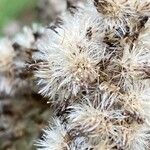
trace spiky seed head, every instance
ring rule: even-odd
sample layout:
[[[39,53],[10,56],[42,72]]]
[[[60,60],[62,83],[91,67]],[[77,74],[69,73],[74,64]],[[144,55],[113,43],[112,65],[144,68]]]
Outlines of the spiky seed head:
[[[43,62],[39,65],[39,69],[36,73],[36,75],[39,79],[39,84],[43,86],[41,89],[41,93],[52,98],[62,90],[66,89],[66,93],[70,94],[77,95],[82,88],[86,88],[98,78],[98,71],[99,67],[98,64],[104,56],[106,46],[101,40],[101,35],[99,29],[100,24],[98,23],[96,18],[85,18],[80,14],[73,18],[62,26],[61,28],[57,28],[56,31],[52,31],[46,30],[47,34],[39,43],[38,48],[41,52],[35,55],[35,59]],[[52,38],[51,40],[50,35]]]

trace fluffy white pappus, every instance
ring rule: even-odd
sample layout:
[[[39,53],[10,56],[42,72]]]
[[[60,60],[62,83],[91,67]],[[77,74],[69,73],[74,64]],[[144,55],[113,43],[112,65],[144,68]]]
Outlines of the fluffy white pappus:
[[[133,81],[138,80],[143,80],[149,78],[150,60],[150,55],[149,48],[145,46],[135,42],[132,46],[130,44],[126,44],[124,47],[123,55],[122,58],[120,58],[116,64],[118,63],[121,68],[122,68],[120,74],[122,76],[120,76],[122,84],[124,84],[125,87]]]
[[[94,0],[94,4],[96,7],[98,11],[103,17],[104,27],[106,28],[113,29],[114,27],[117,28],[121,28],[121,29],[124,33],[126,30],[125,25],[131,26],[133,22],[132,21],[133,18],[138,16],[137,15],[135,10],[136,9],[132,7],[129,0],[111,0]]]
[[[24,27],[23,28],[22,32],[19,33],[15,35],[15,37],[13,39],[13,43],[16,43],[25,48],[35,48],[35,40],[36,42],[37,38],[40,38],[37,36],[39,36],[44,32],[44,28],[40,25],[35,23],[36,24],[33,24],[31,28],[26,26]]]
[[[141,31],[139,35],[138,40],[141,45],[144,45],[150,49],[150,19],[148,19],[148,20],[145,25],[145,26],[142,31]]]
[[[44,33],[43,41],[41,41],[38,45],[38,48],[43,51],[48,49],[48,48],[52,46],[50,44],[52,40],[53,44],[54,42],[58,42],[55,44],[58,44],[63,43],[63,39],[69,40],[67,41],[68,43],[72,40],[75,40],[75,42],[85,38],[88,39],[88,34],[90,31],[90,41],[93,41],[98,42],[100,37],[100,41],[102,36],[103,39],[103,33],[102,35],[103,30],[102,25],[102,17],[100,17],[95,8],[92,4],[91,2],[87,3],[86,7],[82,9],[82,8],[80,9],[73,15],[67,12],[64,12],[60,17],[62,21],[62,24],[59,24],[59,26],[55,26],[55,28],[51,30],[47,29]],[[53,33],[55,32],[56,34]],[[66,39],[67,38],[68,36],[68,39]],[[64,36],[65,38],[63,38]],[[78,39],[79,37],[79,40]],[[42,43],[43,42],[43,45]]]
[[[133,130],[131,131],[130,132],[127,137],[128,138],[127,142],[128,148],[126,149],[133,150],[149,150],[150,148],[150,127],[146,125],[142,125],[144,126],[133,126]]]
[[[10,40],[8,39],[0,39],[0,73],[5,72],[3,71],[8,71],[10,69],[11,71],[11,66],[13,62],[13,59],[15,55],[15,52],[12,46],[12,44]]]
[[[124,116],[123,110],[115,109],[117,110],[106,110],[102,111],[100,108],[92,106],[92,103],[87,104],[83,103],[84,104],[79,104],[72,106],[69,107],[70,111],[71,110],[69,115],[68,116],[68,122],[71,128],[79,130],[89,138],[89,142],[94,148],[94,150],[98,150],[100,149],[104,150],[113,149],[114,147],[118,147],[116,149],[124,148],[127,147],[126,141],[128,140],[126,136],[128,135],[128,133],[124,133],[125,130],[128,130],[129,126],[127,125],[125,120],[128,119],[128,116]]]
[[[88,140],[84,137],[77,137],[72,143],[70,146],[70,149],[68,150],[90,150],[94,147],[92,145],[88,143]]]
[[[36,73],[36,75],[39,79],[39,84],[43,86],[40,92],[46,96],[53,97],[52,95],[58,94],[62,89],[66,89],[70,94],[76,95],[82,88],[82,87],[86,88],[91,83],[95,81],[98,77],[99,62],[105,57],[105,53],[106,45],[102,42],[101,37],[101,33],[99,29],[100,25],[98,20],[94,17],[86,17],[78,15],[78,17],[73,17],[65,23],[59,28],[54,31],[47,30],[45,36],[38,44],[38,48],[40,51],[38,54],[34,55],[34,59],[43,61],[40,66],[39,70]]]
[[[137,89],[133,87],[126,91],[126,94],[123,94],[120,100],[120,102],[122,106],[122,110],[128,114],[129,114],[129,116],[133,117],[133,119],[138,121],[138,120],[143,122],[145,118],[144,119],[145,115],[144,117],[144,111],[142,107],[142,102],[145,102],[141,100],[143,99],[140,99],[141,94],[140,96],[140,94],[141,90],[139,88],[137,92],[136,90]]]
[[[149,150],[149,140],[150,132],[149,134],[150,129],[148,125],[146,124],[140,125],[136,123],[132,123],[134,124],[127,124],[121,127],[121,125],[119,128],[115,128],[111,138],[112,138],[112,143],[113,144],[109,145],[113,147],[107,149],[112,149],[116,150],[120,149],[133,150]],[[110,144],[110,143],[106,145],[106,146]]]
[[[135,9],[137,14],[138,12],[139,16],[146,16],[150,17],[150,10],[149,12],[150,8],[150,1],[148,0],[134,0],[129,2],[133,5],[130,6],[133,6]]]
[[[34,34],[38,33],[36,34],[41,34],[42,35],[44,33],[45,29],[41,24],[33,23],[32,26],[32,30]]]
[[[78,104],[68,107],[70,111],[68,118],[70,126],[70,127],[79,129],[88,136],[91,137],[98,137],[102,138],[103,140],[106,140],[108,138],[110,134],[112,134],[117,128],[117,124],[116,127],[113,123],[115,122],[116,123],[122,121],[125,117],[122,112],[121,110],[102,110],[100,104],[99,105],[95,107],[93,103],[92,105],[92,102],[88,101],[86,103]],[[103,139],[103,138],[107,138],[105,139]],[[113,121],[114,119],[114,122]]]
[[[94,5],[92,1],[90,0],[77,0],[73,1],[75,0],[67,0],[71,2],[71,3],[75,3],[75,1],[78,3],[81,3],[81,1],[84,1],[84,7],[77,7],[77,10],[75,14],[74,12],[73,16],[71,13],[65,12],[61,15],[62,19],[62,20],[67,21],[69,21],[69,19],[72,15],[73,18],[79,19],[77,20],[81,19],[80,17],[88,19],[88,17],[92,19],[93,18],[102,19],[102,18],[97,11],[97,10]],[[93,24],[97,22],[92,23],[94,22],[90,22]]]
[[[135,97],[141,101],[150,101],[150,80],[148,79],[146,80],[142,81],[138,80],[140,81],[134,81],[130,84],[129,84],[127,89],[126,90],[127,93],[131,93],[128,95],[132,94],[130,95],[135,95],[130,97]]]
[[[140,0],[131,0],[133,1],[127,0],[94,0],[94,3],[101,17],[102,15],[103,19],[103,28],[107,30],[111,30],[116,29],[119,34],[123,36],[130,32],[131,34],[131,35],[136,33],[138,29],[136,28],[140,28],[139,23],[140,25],[140,20],[145,18],[145,17],[149,16],[150,3],[149,0],[142,1]],[[143,24],[143,21],[142,22]]]
[[[54,119],[54,123],[53,125],[48,127],[48,128],[44,130],[44,133],[42,137],[37,141],[36,141],[35,145],[36,145],[38,150],[71,150],[80,150],[78,149],[85,150],[89,150],[90,146],[91,147],[88,143],[87,139],[81,136],[81,137],[79,136],[75,137],[71,137],[71,133],[69,129],[68,125],[64,125],[58,118],[56,119]]]
[[[54,119],[54,123],[53,126],[49,127],[48,128],[44,130],[44,134],[41,138],[41,139],[38,140],[35,145],[38,147],[38,150],[62,150],[67,149],[65,150],[70,150],[68,143],[68,140],[70,140],[66,138],[68,138],[67,132],[68,132],[66,128],[59,119]]]
[[[124,101],[126,106],[124,107],[126,108],[131,112],[135,114],[135,113],[140,116],[144,118],[146,122],[148,121],[149,123],[150,119],[150,110],[149,112],[150,108],[150,81],[149,79],[144,81],[139,81],[133,82],[129,85],[128,86],[126,93],[127,93],[128,97],[124,96],[126,95],[122,96],[126,99]]]
[[[112,108],[114,104],[118,102],[119,90],[119,88],[118,87],[107,83],[108,82],[104,82],[100,84],[98,82],[98,86],[95,85],[95,88],[90,91],[85,95],[83,100],[85,99],[90,101],[93,105],[93,107],[101,109],[102,111],[111,109]]]

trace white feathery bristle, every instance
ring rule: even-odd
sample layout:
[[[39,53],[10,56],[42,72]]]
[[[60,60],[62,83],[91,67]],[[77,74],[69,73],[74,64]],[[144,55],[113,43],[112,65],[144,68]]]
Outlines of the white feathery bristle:
[[[69,122],[71,127],[72,126],[74,128],[80,128],[80,130],[86,133],[91,137],[98,137],[100,136],[105,137],[110,131],[111,133],[112,128],[115,128],[115,126],[113,126],[113,122],[111,122],[111,120],[115,120],[116,123],[123,120],[126,117],[122,115],[122,111],[120,110],[116,110],[106,109],[104,110],[102,109],[103,105],[101,101],[103,100],[99,100],[99,103],[95,106],[88,100],[86,105],[85,100],[83,104],[77,104],[69,107],[71,110],[70,114],[68,116]],[[102,96],[105,97],[105,96],[106,95]],[[110,100],[111,102],[111,99]]]
[[[113,30],[114,28],[117,30],[119,30],[124,33],[124,35],[128,32],[128,28],[131,33],[137,32],[135,30],[139,23],[139,19],[142,15],[142,17],[148,16],[150,15],[149,11],[150,7],[150,3],[149,1],[133,0],[132,1],[130,0],[94,0],[94,3],[98,11],[103,18],[103,28],[110,30]]]
[[[36,143],[37,148],[38,146],[38,150],[63,150],[65,148],[68,150],[69,150],[69,147],[67,143],[68,142],[67,135],[67,130],[64,125],[63,125],[59,119],[54,119],[54,125],[52,127],[48,127],[48,128],[44,130],[44,134],[41,140],[40,138]]]
[[[128,6],[131,6],[129,0],[126,1],[122,0],[116,1],[118,0],[95,0],[94,3],[97,8],[98,12],[103,16],[104,26],[105,28],[110,27],[108,28],[113,29],[113,27],[120,28],[124,33],[125,29],[125,25],[132,25],[131,23],[133,18],[137,16],[135,11],[134,8]]]
[[[131,50],[131,45],[127,45],[127,43],[124,48],[123,57],[118,61],[120,61],[119,64],[122,68],[122,78],[123,78],[126,85],[130,82],[133,80],[144,79],[144,78],[148,78],[149,75],[148,72],[150,65],[150,56],[149,49],[143,45],[141,45],[137,43],[133,43],[132,48]],[[127,84],[126,83],[127,81]]]
[[[79,137],[75,139],[70,146],[70,149],[68,150],[89,150],[93,148],[92,145],[91,145],[88,143],[86,138],[84,137]]]
[[[128,134],[128,144],[127,142],[128,146],[128,149],[131,150],[146,150],[150,149],[150,143],[149,145],[150,139],[150,127],[146,125],[141,126],[138,127],[134,126],[133,128],[133,132],[132,130],[130,134]]]
[[[127,90],[130,98],[126,98],[129,99],[124,101],[126,101],[127,102],[131,97],[132,101],[133,99],[134,108],[136,108],[137,113],[138,113],[144,116],[144,117],[148,122],[149,124],[150,118],[150,81],[148,78],[148,80],[136,82],[134,82],[130,85],[129,85]],[[129,101],[128,108],[132,106],[133,106],[131,101],[130,103]],[[135,104],[137,103],[138,105]]]
[[[129,0],[132,5],[136,10],[137,13],[142,16],[146,16],[150,17],[150,10],[149,12],[150,8],[150,1],[148,0],[135,0],[131,1]]]
[[[56,17],[61,14],[48,28],[38,31],[38,27],[34,26],[32,30],[28,27],[24,28],[24,34],[17,35],[14,41],[26,48],[37,48],[32,57],[37,67],[35,72],[34,72],[42,95],[49,98],[50,102],[60,110],[57,114],[61,119],[54,119],[54,124],[46,129],[45,128],[43,136],[36,143],[39,150],[92,150],[118,150],[122,149],[133,150],[145,150],[150,149],[150,126],[150,75],[150,47],[149,40],[150,36],[149,19],[150,15],[149,12],[150,4],[149,0],[87,0],[84,5],[80,0],[57,1],[51,0],[46,2],[53,5],[55,10],[52,17]],[[43,33],[37,41],[34,33]],[[69,10],[65,11],[68,3]],[[71,7],[71,4],[75,4],[75,7]],[[57,4],[63,3],[63,6]]]
[[[140,44],[145,46],[149,48],[150,50],[150,43],[149,45],[150,41],[150,19],[148,19],[148,21],[146,23],[144,28],[139,35],[138,40]]]

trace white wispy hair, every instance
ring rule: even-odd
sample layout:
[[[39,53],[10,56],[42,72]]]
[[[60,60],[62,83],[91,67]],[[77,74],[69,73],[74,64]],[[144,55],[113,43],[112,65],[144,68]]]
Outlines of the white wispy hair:
[[[141,125],[143,126],[138,125],[140,126],[133,126],[133,129],[129,135],[128,133],[128,143],[127,141],[128,149],[131,150],[146,150],[150,149],[150,143],[149,145],[150,139],[150,127],[146,125]]]
[[[69,122],[71,127],[72,126],[74,128],[78,127],[82,131],[84,132],[91,137],[103,137],[103,138],[113,130],[112,128],[116,128],[113,126],[113,122],[110,120],[115,120],[116,123],[124,119],[125,117],[123,115],[121,110],[103,109],[103,105],[105,105],[100,103],[104,103],[103,99],[105,99],[105,93],[102,97],[104,98],[98,101],[100,102],[98,104],[94,106],[94,104],[88,100],[84,101],[84,103],[80,104],[76,104],[68,108],[71,110],[68,116]],[[109,100],[111,101],[111,97]]]
[[[99,28],[101,23],[93,16],[89,18],[81,15],[82,13],[77,15],[77,17],[73,17],[67,22],[62,26],[54,31],[46,30],[46,36],[39,42],[38,47],[40,51],[36,56],[35,54],[34,59],[43,61],[40,66],[39,70],[36,72],[36,76],[40,79],[39,81],[39,85],[44,85],[41,90],[40,93],[53,98],[55,94],[59,94],[62,89],[66,89],[66,93],[76,95],[80,91],[82,87],[86,87],[95,80],[98,76],[98,64],[104,57],[106,45],[102,43],[101,36]]]
[[[68,150],[90,150],[94,147],[92,145],[88,143],[88,140],[84,137],[77,137],[72,143],[70,146],[70,149]]]
[[[68,132],[66,128],[59,119],[54,119],[54,124],[46,129],[44,131],[44,136],[43,134],[42,139],[39,139],[36,143],[37,148],[38,146],[38,150],[63,150],[65,148],[68,150],[69,150],[69,146],[67,142],[68,142],[67,136],[67,132]]]
[[[107,30],[111,30],[115,29],[117,30],[116,32],[126,35],[126,33],[130,32],[131,35],[137,32],[141,16],[143,17],[148,16],[150,15],[149,11],[150,7],[150,3],[148,1],[134,0],[112,0],[94,0],[94,3],[98,11],[102,17],[103,19],[103,28]]]
[[[43,136],[34,144],[38,147],[38,150],[65,150],[63,149],[70,150],[80,150],[78,149],[85,150],[90,150],[90,146],[91,147],[88,143],[87,139],[85,137],[79,136],[75,137],[71,137],[71,132],[68,125],[64,125],[60,119],[56,118],[52,120],[54,121],[53,125],[50,125],[46,130],[45,128]]]
[[[12,68],[11,67],[11,66],[13,62],[13,57],[14,59],[15,54],[14,50],[12,46],[12,42],[8,39],[0,39],[0,73],[5,72],[3,71],[7,71]]]
[[[130,2],[132,7],[135,8],[136,12],[137,13],[142,16],[146,16],[150,17],[150,10],[149,12],[150,8],[150,1],[148,0],[134,0],[132,1],[128,1]]]
[[[69,114],[68,117],[70,127],[76,129],[77,131],[79,130],[89,138],[89,143],[93,146],[95,150],[100,149],[111,149],[116,146],[118,147],[116,148],[122,148],[126,146],[123,132],[126,128],[126,126],[120,124],[123,123],[126,118],[128,118],[128,116],[124,116],[123,113],[123,111],[118,109],[114,110],[113,109],[107,110],[102,110],[100,107],[100,105],[96,107],[90,102],[88,101],[86,104],[85,102],[82,104],[77,104],[69,107],[69,109],[72,109]]]
[[[79,9],[74,13],[66,12],[61,15],[61,23],[55,26],[49,27],[38,42],[37,46],[38,51],[32,56],[38,66],[35,75],[38,79],[38,84],[41,88],[40,93],[52,99],[52,103],[60,105],[64,102],[67,109],[61,115],[64,122],[56,119],[54,125],[46,130],[42,139],[37,142],[38,149],[53,150],[58,150],[65,149],[69,150],[90,149],[98,150],[122,149],[133,150],[137,149],[145,150],[149,149],[149,139],[150,109],[150,88],[149,82],[150,72],[150,61],[149,42],[147,38],[149,37],[149,21],[147,21],[149,14],[147,16],[149,5],[149,1],[133,0],[134,1],[126,0],[94,0],[94,4],[90,0],[86,6]],[[79,101],[80,99],[80,104],[73,104]],[[69,101],[73,101],[71,107]]]
[[[125,86],[129,84],[133,80],[145,79],[149,77],[149,73],[150,63],[150,57],[149,48],[144,45],[139,44],[135,42],[135,43],[132,44],[132,47],[130,44],[126,44],[124,47],[123,55],[118,62],[119,66],[123,67],[122,68],[121,74],[122,82],[123,82]]]
[[[136,96],[136,98],[140,100],[141,101],[150,101],[150,91],[149,93],[150,89],[150,80],[148,79],[146,80],[139,81],[141,80],[137,81],[133,81],[131,85],[130,83],[128,86],[128,89],[126,89],[127,91],[125,92],[132,94]]]
[[[138,40],[141,45],[144,45],[150,49],[150,19],[148,19],[148,20],[145,25],[145,26],[142,31],[141,31],[139,35]]]
[[[132,21],[133,18],[137,16],[136,12],[135,12],[134,8],[131,7],[130,2],[129,0],[126,1],[122,0],[116,1],[118,0],[94,0],[94,3],[97,8],[98,12],[103,16],[104,26],[106,28],[114,29],[112,27],[121,28],[122,31],[125,32],[125,27],[126,25],[131,26],[133,22]],[[106,25],[108,26],[105,26]]]
[[[90,108],[84,104],[85,105],[78,105],[69,107],[73,109],[73,110],[69,116],[71,120],[69,123],[79,130],[80,129],[83,133],[84,131],[85,135],[90,137],[90,142],[93,143],[96,139],[96,144],[92,145],[95,149],[96,150],[100,148],[106,149],[110,149],[116,146],[118,147],[115,149],[123,148],[131,150],[139,149],[140,150],[145,150],[149,149],[149,140],[150,136],[149,131],[149,126],[147,125],[136,123],[132,123],[131,125],[126,123],[121,125],[115,120],[114,125],[112,120],[115,119],[119,119],[121,124],[121,120],[124,122],[123,120],[127,118],[126,117],[114,110],[114,115],[113,117],[111,113],[103,114],[106,112],[101,113]],[[106,118],[110,118],[113,119],[109,122]],[[113,140],[114,141],[109,141],[110,139]],[[105,119],[103,117],[104,114],[105,118]],[[108,138],[109,136],[110,138],[109,140]]]
[[[127,100],[123,101],[127,104],[126,106],[128,107],[128,111],[130,108],[130,112],[135,113],[138,115],[142,115],[140,116],[146,119],[144,120],[149,123],[150,119],[150,110],[149,112],[150,108],[150,80],[148,79],[146,80],[132,82],[132,84],[129,84],[128,87],[127,92],[126,92],[128,96],[129,97],[124,96],[124,98]]]
[[[70,112],[68,116],[70,127],[78,129],[85,133],[88,138],[89,136],[92,143],[96,140],[98,145],[94,145],[95,149],[101,147],[100,144],[101,143],[105,144],[103,146],[106,150],[108,146],[112,148],[115,144],[119,148],[126,148],[130,150],[134,150],[137,145],[141,146],[141,149],[146,150],[148,145],[149,133],[149,127],[144,129],[144,122],[149,123],[149,111],[147,112],[149,105],[149,82],[145,81],[142,83],[140,82],[134,83],[127,89],[126,94],[118,94],[108,97],[108,93],[105,95],[103,91],[101,91],[104,95],[99,95],[100,100],[95,102],[95,99],[91,100],[87,99],[80,104],[76,104],[69,107]],[[110,107],[101,107],[105,105],[101,103],[111,103],[112,98],[116,98],[115,99]],[[133,127],[137,127],[141,126],[141,128],[137,130]],[[131,124],[128,124],[128,120],[132,119]],[[135,134],[134,138],[132,135],[133,131]],[[109,136],[113,141],[110,142]],[[121,101],[121,105],[120,106],[119,101]]]

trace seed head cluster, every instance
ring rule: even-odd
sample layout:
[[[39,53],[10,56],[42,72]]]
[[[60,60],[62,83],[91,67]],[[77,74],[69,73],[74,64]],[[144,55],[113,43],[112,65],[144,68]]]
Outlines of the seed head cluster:
[[[5,39],[6,45],[1,44],[0,48],[2,53],[2,58],[0,55],[0,67],[2,82],[0,85],[1,92],[5,80],[5,86],[8,81],[6,79],[6,74],[10,68],[16,68],[19,74],[21,70],[21,77],[27,72],[25,79],[32,81],[31,77],[33,77],[37,84],[35,85],[38,89],[40,94],[48,99],[48,103],[51,103],[56,110],[54,114],[53,121],[47,128],[43,130],[43,135],[35,144],[38,150],[150,150],[150,19],[150,0],[104,0],[70,1],[64,1],[63,8],[46,28],[36,26],[32,29],[24,28],[24,33],[19,34],[11,41]],[[19,52],[21,58],[22,66],[18,66],[15,58]],[[17,79],[13,72],[10,74]]]
[[[55,114],[59,117],[60,124],[64,128],[65,125],[65,132],[59,139],[54,137],[60,135],[64,130],[59,131],[58,125],[55,125],[56,129],[45,130],[44,139],[37,142],[38,149],[63,149],[74,150],[80,149],[109,150],[113,149],[120,150],[120,149],[127,150],[148,150],[150,146],[149,136],[150,137],[148,110],[149,104],[150,63],[149,60],[150,56],[149,35],[150,37],[149,27],[149,11],[150,5],[149,1],[135,1],[123,0],[119,1],[111,0],[96,0],[85,3],[84,8],[78,9],[74,14],[64,13],[62,16],[62,23],[52,28],[45,30],[45,33],[39,42],[37,48],[40,51],[32,58],[39,62],[39,67],[35,72],[40,88],[40,93],[49,98],[51,103],[58,108],[59,113]],[[72,142],[82,146],[79,149],[78,146],[72,145]],[[53,132],[53,136],[48,132]]]

